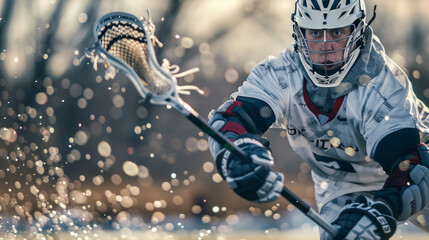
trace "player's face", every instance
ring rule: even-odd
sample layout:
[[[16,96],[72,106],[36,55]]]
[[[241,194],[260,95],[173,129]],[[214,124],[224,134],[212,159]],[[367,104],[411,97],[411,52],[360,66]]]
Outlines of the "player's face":
[[[342,66],[343,64],[343,60],[344,50],[351,33],[351,26],[347,27],[334,29],[321,30],[319,29],[305,29],[305,37],[307,41],[308,47],[310,51],[310,56],[313,63],[316,63],[316,67],[322,68],[324,70],[332,70]]]

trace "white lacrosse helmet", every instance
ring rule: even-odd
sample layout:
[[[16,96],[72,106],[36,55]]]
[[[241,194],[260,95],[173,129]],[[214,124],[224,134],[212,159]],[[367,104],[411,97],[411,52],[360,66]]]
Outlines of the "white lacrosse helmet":
[[[334,87],[339,85],[353,65],[357,58],[364,43],[364,39],[363,34],[365,30],[365,5],[364,0],[296,0],[294,13],[292,15],[292,20],[294,23],[294,30],[295,48],[308,75],[315,85],[321,87]],[[325,36],[322,40],[311,40],[305,38],[305,29],[322,30],[326,36],[326,30],[343,28],[351,26],[351,34],[344,38],[335,40],[326,40]],[[334,41],[343,40],[347,38],[347,42],[344,48],[331,51],[326,50],[326,43]],[[341,61],[332,63],[327,61],[327,54],[336,52],[343,51],[343,57]],[[320,51],[316,51],[309,49],[309,42],[316,42],[325,44],[324,50]],[[318,63],[312,60],[311,53],[325,54],[325,61],[322,63]],[[342,66],[331,70],[327,70],[331,66]]]

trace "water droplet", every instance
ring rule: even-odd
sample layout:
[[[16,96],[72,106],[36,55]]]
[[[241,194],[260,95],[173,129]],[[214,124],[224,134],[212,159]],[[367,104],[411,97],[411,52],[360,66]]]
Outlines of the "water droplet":
[[[139,173],[139,169],[136,163],[129,161],[125,161],[123,164],[123,170],[125,173],[126,174],[130,176],[137,176]]]
[[[266,217],[270,217],[271,216],[273,212],[270,210],[266,210],[264,213],[264,214]]]
[[[328,188],[329,184],[326,182],[324,181],[320,183],[320,187],[325,190]]]
[[[113,98],[113,105],[117,108],[122,108],[124,106],[125,102],[124,98],[120,95],[115,95]]]
[[[194,43],[192,38],[188,37],[183,37],[181,40],[181,46],[184,48],[192,48],[192,47]]]
[[[341,144],[341,140],[339,138],[335,137],[334,137],[330,139],[330,143],[333,147],[338,148],[340,145]]]
[[[423,62],[423,57],[421,55],[417,55],[416,57],[416,61],[418,64],[422,64]]]
[[[191,210],[193,214],[200,214],[202,210],[201,206],[197,205],[193,205],[195,206],[192,206]]]
[[[161,186],[161,188],[165,191],[169,191],[171,188],[171,184],[168,182],[163,182]]]
[[[206,173],[210,173],[214,170],[214,166],[213,162],[209,161],[207,163],[206,161],[203,165],[203,169]]]
[[[213,182],[218,183],[222,182],[223,179],[220,174],[216,173],[214,174],[213,174],[212,178]]]
[[[86,144],[88,140],[88,136],[85,131],[79,130],[80,131],[76,132],[75,137],[76,144],[77,144],[81,146],[85,145]]]
[[[423,94],[425,98],[429,98],[429,88],[428,88],[424,90],[423,93]]]
[[[78,16],[78,22],[81,23],[85,23],[87,21],[88,17],[86,13],[80,13]]]
[[[105,141],[101,141],[98,145],[97,149],[99,154],[103,157],[107,157],[111,155],[111,148],[110,144]]]
[[[216,206],[212,207],[213,214],[214,213],[218,213],[220,210],[221,209],[217,206]]]
[[[7,128],[3,127],[5,128],[0,128],[0,138],[6,141],[10,142],[14,142],[16,141],[18,137],[17,133],[14,129],[10,128]]]
[[[233,214],[229,215],[228,215],[225,220],[227,224],[232,225],[236,225],[239,221],[239,217],[237,215]],[[268,211],[270,211],[269,209]]]
[[[115,185],[120,185],[122,182],[122,177],[118,174],[113,174],[111,177],[111,182]]]
[[[416,70],[414,70],[412,74],[415,79],[420,79],[421,76],[420,71]]]
[[[36,94],[35,98],[36,102],[40,105],[43,105],[47,103],[48,99],[48,98],[47,94],[43,92],[40,92]]]
[[[225,73],[225,78],[228,83],[235,83],[239,78],[239,76],[238,71],[232,68],[229,68]]]
[[[347,146],[345,150],[344,150],[346,154],[352,157],[356,154],[356,152],[354,148],[349,146],[348,148]]]

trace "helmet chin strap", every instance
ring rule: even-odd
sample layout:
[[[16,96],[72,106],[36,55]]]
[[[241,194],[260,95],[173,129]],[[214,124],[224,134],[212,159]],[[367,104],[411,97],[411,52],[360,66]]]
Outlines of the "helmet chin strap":
[[[339,71],[341,71],[341,68],[344,66],[342,65],[334,69],[329,70],[321,68],[322,67],[317,66],[313,66],[313,70],[317,73],[323,76],[329,76],[334,74]]]

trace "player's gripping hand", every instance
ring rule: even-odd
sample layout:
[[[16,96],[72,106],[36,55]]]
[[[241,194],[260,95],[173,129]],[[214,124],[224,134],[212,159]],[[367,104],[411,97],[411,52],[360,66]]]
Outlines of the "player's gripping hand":
[[[424,144],[420,144],[417,149],[417,150],[402,158],[401,161],[392,173],[387,179],[382,189],[378,191],[375,198],[381,198],[390,205],[396,219],[400,221],[406,220],[412,215],[421,210],[429,203],[429,150]]]
[[[283,175],[277,172],[273,172],[270,168],[274,163],[272,155],[270,150],[262,144],[262,139],[252,134],[243,134],[233,142],[235,145],[251,157],[252,162],[248,162],[236,156],[226,149],[222,149],[216,156],[216,164],[219,172],[224,179],[235,193],[247,200],[263,203],[272,201],[278,198],[283,188]]]
[[[405,220],[412,215],[417,212],[424,208],[429,202],[429,158],[428,149],[423,143],[417,148],[419,155],[420,159],[411,158],[400,163],[397,171],[401,173],[405,173],[407,179],[411,180],[406,182],[407,186],[401,190],[401,209],[397,218],[399,220]]]
[[[353,239],[366,240],[382,240],[389,239],[394,233],[396,229],[396,222],[389,208],[383,203],[379,201],[375,202],[360,194],[355,200],[355,201],[346,205],[340,213],[337,219],[332,222],[333,226],[337,229],[337,234],[334,236],[330,236],[327,232],[323,239],[328,240],[349,240]]]

